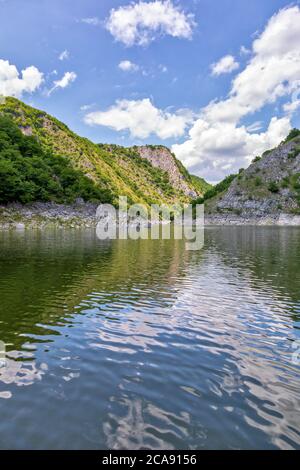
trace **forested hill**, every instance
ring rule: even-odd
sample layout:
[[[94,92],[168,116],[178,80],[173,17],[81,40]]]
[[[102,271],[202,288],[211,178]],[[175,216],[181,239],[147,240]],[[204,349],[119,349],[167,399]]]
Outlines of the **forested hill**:
[[[24,136],[18,127],[11,119],[0,115],[0,203],[16,202],[27,203],[35,201],[54,201],[60,203],[71,203],[77,198],[81,198],[87,201],[112,201],[110,192],[105,188],[98,185],[90,179],[81,171],[74,168],[66,157],[53,154],[50,150],[45,150],[37,139],[31,136]]]
[[[76,198],[80,197],[87,201],[96,201],[117,203],[120,195],[127,196],[130,203],[136,202],[145,204],[187,202],[201,194],[201,188],[182,165],[166,147],[152,146],[126,148],[114,145],[98,145],[72,132],[66,125],[44,112],[33,108],[14,98],[7,98],[0,106],[0,202],[19,201],[24,203],[38,200],[42,201],[71,202]]]

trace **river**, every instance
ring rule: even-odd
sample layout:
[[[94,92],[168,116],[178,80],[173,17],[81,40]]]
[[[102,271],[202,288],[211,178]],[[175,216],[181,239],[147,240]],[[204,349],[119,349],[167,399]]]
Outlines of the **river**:
[[[260,227],[212,227],[205,230],[205,247],[199,251],[186,251],[184,240],[128,240],[98,241],[93,230],[0,232],[0,339],[6,346],[6,355],[0,371],[0,449],[300,449],[300,228]]]

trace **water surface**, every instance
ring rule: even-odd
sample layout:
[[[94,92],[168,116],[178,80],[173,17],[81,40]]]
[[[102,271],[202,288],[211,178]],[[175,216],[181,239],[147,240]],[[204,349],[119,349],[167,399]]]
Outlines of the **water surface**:
[[[295,361],[300,335],[300,228],[240,228],[207,228],[204,249],[198,252],[187,252],[183,241],[98,241],[93,231],[0,232],[0,340],[6,343],[7,353],[6,367],[0,369],[0,449],[180,449],[300,449],[300,362]]]

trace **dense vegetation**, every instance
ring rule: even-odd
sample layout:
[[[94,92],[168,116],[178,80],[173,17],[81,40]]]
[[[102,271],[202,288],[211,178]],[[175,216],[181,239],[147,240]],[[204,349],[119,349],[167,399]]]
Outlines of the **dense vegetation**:
[[[112,200],[114,204],[118,203],[119,195],[127,196],[129,203],[158,204],[189,203],[190,197],[177,188],[170,182],[168,174],[145,163],[143,159],[139,157],[133,148],[126,148],[115,145],[98,145],[85,138],[81,137],[72,131],[64,124],[55,118],[40,110],[32,108],[19,100],[10,97],[5,99],[5,103],[0,103],[0,114],[10,117],[25,133],[32,134],[37,138],[46,154],[49,150],[51,154],[64,156],[70,163],[71,167],[78,170],[96,183],[101,189],[101,193],[107,195],[106,202]],[[180,162],[176,161],[179,170],[191,190],[195,190],[189,174]]]
[[[207,191],[205,193],[203,197],[198,198],[192,202],[194,205],[198,204],[202,204],[206,201],[213,198],[221,193],[225,192],[228,189],[232,182],[237,176],[238,175],[232,174],[227,177],[219,183],[216,185],[212,187]]]
[[[15,123],[8,117],[0,116],[0,203],[15,202],[28,203],[34,201],[72,202],[77,198],[82,198],[86,201],[110,201],[110,195],[106,189],[102,189],[80,171],[72,167],[69,161],[65,157],[54,155],[50,150],[45,151],[38,140],[31,136],[24,136]]]
[[[191,179],[193,183],[194,186],[198,192],[203,194],[204,196],[205,194],[205,193],[213,188],[213,185],[212,185],[207,182],[202,178],[194,175],[191,175]]]
[[[113,144],[98,144],[99,148],[103,150],[109,151],[114,159],[119,165],[122,160],[123,164],[129,161],[131,165],[134,164],[135,171],[140,175],[147,174],[147,183],[149,184],[159,192],[166,195],[168,197],[172,198],[176,197],[176,192],[170,181],[168,173],[160,168],[152,166],[152,165],[147,159],[141,158],[137,150],[137,147],[128,147],[130,148],[123,147]],[[140,187],[136,182],[132,181],[132,175],[126,175],[120,171],[120,175],[125,182],[129,186],[139,195],[143,198],[144,187]],[[155,205],[156,201],[150,194],[147,198],[147,203]],[[149,146],[150,147],[156,148],[159,146]],[[118,167],[115,171],[119,172]]]

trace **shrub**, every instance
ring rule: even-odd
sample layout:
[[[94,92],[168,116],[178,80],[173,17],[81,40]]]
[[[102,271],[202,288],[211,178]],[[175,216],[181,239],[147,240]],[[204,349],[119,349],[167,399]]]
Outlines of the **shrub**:
[[[262,157],[265,157],[272,153],[273,150],[272,149],[265,151],[262,155]]]
[[[289,186],[289,178],[284,178],[281,183],[281,187],[284,189],[288,188]]]
[[[235,215],[240,216],[242,213],[242,209],[238,208],[235,208],[234,211]]]
[[[300,153],[300,148],[298,147],[294,148],[288,155],[288,158],[291,159],[295,159]]]
[[[298,173],[294,174],[291,178],[291,182],[292,188],[298,192],[300,191],[300,174]]]
[[[277,193],[279,192],[279,188],[276,182],[275,183],[274,181],[270,183],[268,187],[268,190],[273,193]]]
[[[260,177],[256,177],[254,183],[256,187],[262,186],[261,185],[262,183],[262,179]]]

